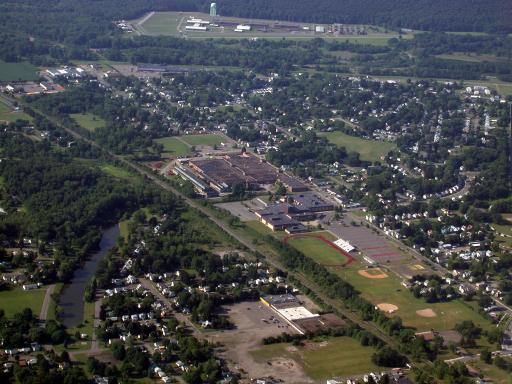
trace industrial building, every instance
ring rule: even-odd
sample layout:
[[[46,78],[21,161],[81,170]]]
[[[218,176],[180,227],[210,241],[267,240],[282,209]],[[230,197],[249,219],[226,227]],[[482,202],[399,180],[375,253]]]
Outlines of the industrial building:
[[[334,209],[333,205],[326,202],[316,195],[312,193],[302,193],[283,198],[281,202],[269,205],[262,209],[255,212],[256,216],[259,217],[262,223],[274,231],[283,230],[290,235],[307,231],[307,229],[301,222],[313,220],[317,218],[317,212],[330,211]]]
[[[251,31],[252,27],[250,25],[246,25],[240,24],[233,30],[236,32],[247,32]]]
[[[269,295],[260,298],[260,301],[277,313],[280,317],[301,334],[308,332],[312,332],[320,330],[333,329],[339,329],[345,327],[346,323],[334,314],[329,314],[321,315],[313,313],[303,306],[301,302],[294,295],[288,294],[283,294],[279,295]]]
[[[235,185],[243,184],[247,190],[257,190],[267,186],[274,185],[277,181],[281,181],[285,186],[289,186],[294,190],[303,190],[307,188],[304,184],[292,177],[279,172],[278,169],[253,154],[242,152],[244,153],[231,154],[223,156],[204,159],[182,159],[177,161],[175,168],[176,173],[183,178],[192,182],[199,193],[206,196],[231,192]]]

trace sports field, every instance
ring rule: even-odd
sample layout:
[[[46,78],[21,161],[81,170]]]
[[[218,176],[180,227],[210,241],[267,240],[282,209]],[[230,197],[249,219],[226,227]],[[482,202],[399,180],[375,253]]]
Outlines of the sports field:
[[[190,147],[185,143],[181,141],[175,137],[167,137],[163,138],[159,138],[154,141],[164,146],[164,150],[161,156],[167,158],[171,157],[175,157],[186,156],[190,154]]]
[[[21,312],[24,308],[31,308],[35,316],[39,315],[43,301],[46,292],[46,288],[42,288],[26,291],[25,291],[20,287],[16,287],[15,289],[0,291],[0,307],[5,313],[6,317],[11,317],[15,314]]]
[[[406,326],[414,327],[420,331],[426,331],[431,329],[442,330],[449,330],[463,320],[471,320],[485,329],[491,326],[490,322],[484,318],[468,304],[460,300],[443,303],[427,303],[423,298],[417,298],[405,287],[401,285],[401,280],[395,273],[382,269],[376,274],[366,271],[366,264],[359,260],[355,260],[350,263],[342,262],[347,259],[340,259],[341,253],[336,252],[327,244],[312,237],[295,238],[291,237],[287,239],[289,244],[303,252],[307,256],[326,267],[356,288],[362,296],[375,305],[382,304],[390,304],[399,308],[392,315],[400,316]],[[326,232],[317,232],[313,235],[321,234],[330,240],[334,240],[334,236]]]
[[[0,81],[8,82],[13,81],[26,81],[37,80],[39,77],[37,73],[38,68],[29,63],[25,62],[15,63],[5,62],[0,60]]]
[[[222,143],[226,143],[229,139],[223,135],[213,134],[202,134],[198,135],[186,135],[179,137],[184,141],[192,146],[199,145],[206,145],[210,146],[219,145]]]
[[[263,362],[272,362],[274,360],[292,360],[301,367],[308,376],[314,380],[325,380],[337,376],[347,376],[360,374],[379,370],[378,366],[372,363],[371,358],[375,350],[371,347],[364,347],[355,339],[348,337],[337,337],[313,342],[308,342],[303,346],[295,347],[290,344],[283,343],[264,346],[260,349],[252,352],[252,356],[258,361]]]
[[[329,132],[319,134],[325,137],[333,144],[340,147],[345,147],[347,151],[351,151],[359,153],[362,160],[371,161],[380,161],[381,156],[385,156],[388,152],[397,148],[395,143],[372,140],[368,140],[348,135],[342,132]]]
[[[365,265],[360,262],[356,262],[345,268],[331,269],[342,278],[354,286],[364,297],[375,305],[385,303],[397,306],[398,310],[392,314],[401,317],[405,326],[410,326],[424,332],[431,329],[442,330],[449,330],[463,320],[471,320],[484,328],[489,328],[492,324],[462,300],[456,300],[444,303],[427,303],[423,298],[417,298],[405,287],[401,285],[401,279],[392,272],[386,272],[387,278],[369,278],[358,272],[365,270]],[[434,317],[429,317],[424,314],[429,312]],[[422,311],[419,315],[416,311]],[[425,311],[429,309],[433,311]]]
[[[284,239],[285,243],[286,243],[301,251],[308,256],[312,257],[319,263],[325,266],[345,266],[349,264],[354,260],[351,256],[335,246],[330,240],[335,240],[333,236],[326,232],[320,232],[320,233],[300,235],[291,236]]]
[[[82,114],[70,114],[70,117],[74,120],[81,126],[86,129],[93,132],[98,128],[106,126],[105,120],[91,113],[84,113]]]

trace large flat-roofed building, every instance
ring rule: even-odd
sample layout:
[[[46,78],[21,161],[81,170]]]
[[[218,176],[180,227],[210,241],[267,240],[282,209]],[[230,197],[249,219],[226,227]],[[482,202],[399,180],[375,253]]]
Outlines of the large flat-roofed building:
[[[216,157],[196,159],[182,159],[177,161],[176,170],[180,167],[184,169],[196,179],[202,181],[212,189],[218,193],[230,193],[236,184],[243,184],[248,190],[256,190],[264,187],[274,185],[279,179],[291,191],[299,191],[307,190],[307,186],[297,179],[291,176],[279,172],[279,170],[264,160],[251,153],[243,152],[242,153],[230,154]],[[183,172],[179,173],[183,176]],[[197,183],[192,180],[195,185]]]
[[[299,222],[315,220],[318,212],[329,211],[334,209],[333,205],[326,202],[316,195],[312,193],[302,193],[281,199],[282,202],[269,205],[262,209],[255,211],[256,216],[260,218],[261,222],[274,231],[279,230],[284,230],[289,234],[298,233],[307,231],[307,228]]]
[[[308,211],[313,212],[317,212],[330,211],[334,210],[334,205],[325,201],[315,194],[311,192],[306,192],[302,193],[296,194],[292,196],[293,199],[291,203]]]

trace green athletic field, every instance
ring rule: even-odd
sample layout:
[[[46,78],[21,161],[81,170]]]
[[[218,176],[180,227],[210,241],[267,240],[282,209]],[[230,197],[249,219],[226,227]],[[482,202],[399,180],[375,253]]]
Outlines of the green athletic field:
[[[167,137],[165,138],[161,138],[154,140],[158,143],[162,144],[164,147],[164,152],[162,153],[162,157],[176,157],[185,156],[189,155],[191,151],[189,146],[175,137]]]
[[[345,150],[359,153],[361,160],[372,161],[370,162],[380,161],[380,157],[386,155],[388,152],[397,148],[394,143],[371,140],[366,140],[358,137],[350,136],[342,132],[335,132],[321,133],[320,136],[326,137],[329,141],[339,147],[345,147]]]
[[[0,60],[0,81],[6,82],[15,81],[26,81],[37,80],[39,77],[37,73],[38,70],[39,69],[31,64],[25,62],[15,63],[5,62]]]

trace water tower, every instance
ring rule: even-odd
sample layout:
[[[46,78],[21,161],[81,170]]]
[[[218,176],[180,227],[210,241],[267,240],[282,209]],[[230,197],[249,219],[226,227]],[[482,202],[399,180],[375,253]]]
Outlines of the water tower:
[[[210,16],[213,17],[217,16],[217,4],[213,2],[212,4],[211,2],[210,9]]]

